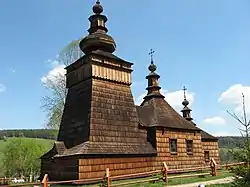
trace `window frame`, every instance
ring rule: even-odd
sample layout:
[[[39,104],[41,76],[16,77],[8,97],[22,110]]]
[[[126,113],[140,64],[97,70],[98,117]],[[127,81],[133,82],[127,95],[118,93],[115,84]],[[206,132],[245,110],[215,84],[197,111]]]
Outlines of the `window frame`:
[[[209,162],[210,160],[210,153],[207,149],[205,152],[204,150],[204,158],[205,162]],[[208,157],[205,156],[208,155]]]
[[[178,150],[177,147],[178,149],[177,142],[178,142],[177,139],[173,138],[170,138],[169,141],[169,151],[171,155],[177,155],[178,151]],[[174,141],[175,141],[175,147],[176,151],[172,151],[171,146],[172,148],[172,146],[171,142]]]
[[[186,150],[187,154],[192,155],[193,153],[193,140],[186,139],[185,144],[186,142]],[[188,151],[188,144],[191,143],[191,151]]]

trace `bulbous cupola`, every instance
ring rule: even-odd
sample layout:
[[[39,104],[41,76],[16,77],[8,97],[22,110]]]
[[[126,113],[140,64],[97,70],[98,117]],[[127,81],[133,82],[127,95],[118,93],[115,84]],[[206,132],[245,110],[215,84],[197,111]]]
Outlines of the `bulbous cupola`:
[[[187,90],[185,86],[184,87],[183,89],[184,93],[184,102],[183,100],[182,104],[184,107],[181,111],[183,114],[183,116],[186,120],[191,121],[194,119],[191,117],[191,112],[192,110],[188,107],[189,103],[189,102],[186,98],[186,90]]]
[[[160,92],[161,86],[160,88],[158,79],[161,77],[155,72],[157,68],[155,64],[154,65],[153,56],[154,51],[151,49],[150,53],[148,54],[151,55],[151,63],[148,68],[150,72],[148,76],[146,76],[146,78],[148,81],[148,87],[146,88],[148,92],[146,96],[145,95],[144,99],[149,99],[153,97],[159,97],[164,98],[164,97]]]
[[[112,53],[116,50],[116,46],[115,42],[112,37],[107,34],[108,30],[105,25],[108,19],[105,15],[102,15],[103,9],[103,8],[99,0],[97,0],[95,5],[93,6],[93,10],[94,14],[89,17],[90,24],[90,28],[88,29],[89,35],[82,39],[79,45],[81,50],[86,54],[88,54],[92,52],[92,51],[99,50],[106,52]]]

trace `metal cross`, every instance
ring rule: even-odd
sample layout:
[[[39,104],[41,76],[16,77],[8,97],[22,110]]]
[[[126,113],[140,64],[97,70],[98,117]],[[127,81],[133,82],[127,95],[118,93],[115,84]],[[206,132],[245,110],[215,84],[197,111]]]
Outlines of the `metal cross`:
[[[187,88],[184,86],[182,90],[184,91],[184,99],[186,99],[186,92]]]
[[[152,50],[154,49],[150,49],[149,55],[151,56],[151,64],[153,64],[153,54],[156,52]]]

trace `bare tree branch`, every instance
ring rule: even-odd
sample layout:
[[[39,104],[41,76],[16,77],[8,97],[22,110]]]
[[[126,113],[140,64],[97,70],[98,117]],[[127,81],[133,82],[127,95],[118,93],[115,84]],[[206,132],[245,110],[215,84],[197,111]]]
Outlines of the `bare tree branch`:
[[[227,110],[227,113],[237,120],[237,121],[243,125],[245,125],[244,122],[242,122],[238,116],[234,113],[232,113]]]

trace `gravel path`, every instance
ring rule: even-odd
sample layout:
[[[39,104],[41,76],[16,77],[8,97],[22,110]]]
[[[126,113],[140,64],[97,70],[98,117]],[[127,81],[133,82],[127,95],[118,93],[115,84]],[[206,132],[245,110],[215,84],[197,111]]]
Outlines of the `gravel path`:
[[[223,184],[233,182],[234,177],[227,177],[225,178],[219,179],[207,181],[202,182],[198,182],[189,184],[177,185],[170,185],[167,187],[196,187],[200,184],[208,185],[213,184]]]

